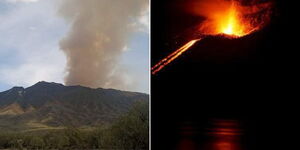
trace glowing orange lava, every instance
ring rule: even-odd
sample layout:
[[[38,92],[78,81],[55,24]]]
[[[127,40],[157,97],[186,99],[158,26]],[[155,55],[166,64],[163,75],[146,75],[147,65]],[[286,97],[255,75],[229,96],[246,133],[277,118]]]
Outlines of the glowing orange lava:
[[[271,5],[270,3],[264,3],[255,5],[247,6],[243,6],[239,1],[235,0],[201,0],[191,4],[188,10],[197,15],[201,16],[205,18],[205,20],[199,24],[198,31],[203,35],[217,35],[224,34],[228,36],[238,38],[249,34],[261,28],[268,22]],[[193,45],[201,39],[196,39],[190,41],[186,44],[159,62],[154,66],[151,69],[152,74],[156,74],[158,72],[187,50]]]
[[[240,21],[237,10],[236,11],[235,3],[232,3],[232,5],[229,9],[228,12],[218,20],[218,28],[216,29],[220,30],[216,32],[223,33],[229,35],[242,36],[246,34],[245,28],[244,24]]]
[[[237,3],[233,2],[232,2],[230,7],[221,15],[217,18],[216,23],[217,31],[216,29],[216,34],[221,33],[225,34],[239,37],[244,36],[251,33],[259,28],[259,26],[254,26],[250,24],[250,20],[247,20],[243,19],[243,14],[238,10],[240,7]]]
[[[164,67],[175,59],[187,50],[192,46],[198,41],[201,39],[196,39],[194,40],[193,40],[189,42],[174,52],[169,55],[165,58],[161,60],[161,61],[151,68],[152,74],[156,74],[158,72]]]
[[[209,35],[213,35],[224,34],[236,37],[241,37],[249,34],[261,28],[268,22],[270,13],[271,3],[263,3],[254,5],[250,5],[246,6],[242,5],[240,1],[236,0],[202,0],[197,3],[192,3],[192,9],[190,10],[193,14],[198,15],[205,18],[204,21],[199,24],[199,31],[204,34]]]

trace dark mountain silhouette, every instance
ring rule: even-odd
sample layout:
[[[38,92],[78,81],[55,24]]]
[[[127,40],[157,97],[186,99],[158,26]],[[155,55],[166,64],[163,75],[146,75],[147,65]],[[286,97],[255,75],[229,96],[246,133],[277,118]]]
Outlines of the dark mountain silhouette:
[[[59,128],[67,126],[85,127],[110,124],[122,115],[130,110],[131,107],[136,103],[140,101],[144,101],[148,102],[148,95],[140,93],[122,91],[111,89],[103,89],[101,88],[95,89],[79,86],[66,86],[56,83],[49,83],[44,81],[27,88],[19,87],[14,87],[11,89],[0,93],[0,129],[15,130],[30,130],[54,128]]]
[[[295,24],[291,21],[294,17],[290,7],[295,4],[280,0],[273,0],[275,9],[272,14],[270,23],[262,29],[244,37],[235,39],[219,36],[207,37],[196,44],[151,78],[151,105],[153,109],[151,113],[151,137],[152,149],[175,149],[181,139],[189,146],[194,144],[185,141],[193,141],[191,137],[182,136],[180,132],[191,133],[190,131],[181,130],[181,126],[187,122],[189,128],[194,127],[199,131],[193,135],[196,149],[201,145],[200,149],[206,149],[202,143],[206,143],[208,138],[204,137],[206,126],[213,119],[220,119],[237,120],[243,124],[243,136],[245,140],[243,149],[281,149],[289,144],[294,132],[297,128],[297,117],[298,111],[295,98],[300,96],[293,85],[298,83],[299,79],[299,57],[298,51],[294,49],[298,43],[295,32],[287,32]],[[152,11],[151,26],[151,56],[152,66],[165,57],[192,39],[193,27],[200,23],[201,17],[193,16],[178,8],[190,0],[167,0],[165,1],[154,1],[150,4],[156,11]],[[163,101],[170,98],[173,102],[170,108],[170,101]],[[275,141],[280,144],[271,145]]]

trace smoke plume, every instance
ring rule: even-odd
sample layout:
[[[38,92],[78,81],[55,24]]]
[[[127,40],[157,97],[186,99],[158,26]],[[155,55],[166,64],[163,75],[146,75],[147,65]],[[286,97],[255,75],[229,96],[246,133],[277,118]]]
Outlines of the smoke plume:
[[[137,28],[133,25],[149,5],[147,0],[64,0],[61,8],[59,12],[66,20],[72,22],[70,31],[66,37],[60,41],[60,49],[66,54],[67,60],[67,64],[65,82],[68,85],[80,85],[92,87],[100,87],[126,89],[128,85],[127,77],[124,73],[124,69],[118,63],[124,48],[130,35]]]

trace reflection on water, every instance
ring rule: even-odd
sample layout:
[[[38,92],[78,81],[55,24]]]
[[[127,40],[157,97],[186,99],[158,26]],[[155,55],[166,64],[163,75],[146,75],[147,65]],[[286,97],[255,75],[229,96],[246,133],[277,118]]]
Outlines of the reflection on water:
[[[177,150],[241,150],[241,139],[242,131],[239,123],[235,120],[213,120],[209,122],[207,127],[200,127],[195,125],[191,123],[184,123],[179,129],[181,137],[177,146]],[[203,128],[205,129],[200,129]]]
[[[212,124],[212,128],[208,129],[208,131],[207,135],[208,135],[210,140],[208,142],[208,150],[241,150],[240,145],[240,140],[241,130],[239,125],[237,121],[233,120],[214,120]]]
[[[195,135],[197,134],[197,130],[196,129],[191,122],[187,122],[185,123],[181,126],[179,130],[180,132],[181,138],[178,146],[177,147],[178,150],[196,150],[197,148],[197,142],[195,140]]]

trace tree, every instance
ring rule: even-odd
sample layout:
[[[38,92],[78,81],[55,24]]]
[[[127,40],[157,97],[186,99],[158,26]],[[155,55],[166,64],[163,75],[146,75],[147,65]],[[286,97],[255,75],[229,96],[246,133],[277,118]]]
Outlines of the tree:
[[[115,139],[114,144],[122,148],[129,149],[148,149],[149,139],[149,106],[148,102],[137,102],[127,115],[123,116],[112,128],[112,135],[114,139]]]
[[[44,138],[47,148],[54,149],[63,149],[64,147],[68,147],[70,144],[68,136],[63,132],[50,132],[44,136]]]
[[[84,142],[84,138],[83,133],[78,129],[73,127],[69,127],[65,130],[65,134],[64,132],[65,136],[69,139],[69,145],[75,148],[82,148],[86,147],[85,143]]]
[[[32,149],[43,149],[45,145],[45,143],[42,137],[38,136],[32,136],[29,144]]]

